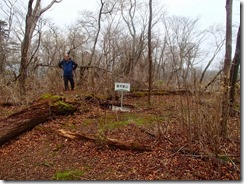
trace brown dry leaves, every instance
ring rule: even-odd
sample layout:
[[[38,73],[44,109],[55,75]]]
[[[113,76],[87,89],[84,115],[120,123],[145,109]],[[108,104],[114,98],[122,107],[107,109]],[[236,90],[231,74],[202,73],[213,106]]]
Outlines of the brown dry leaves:
[[[159,141],[157,134],[149,134],[150,130],[148,132],[132,123],[122,127],[106,132],[106,135],[112,138],[123,140],[137,141],[151,146],[152,151],[146,152],[139,152],[131,150],[122,150],[102,144],[100,142],[84,140],[71,140],[58,135],[55,130],[62,129],[73,131],[81,131],[92,134],[96,134],[99,126],[97,119],[103,115],[103,111],[93,108],[93,110],[87,113],[78,113],[74,116],[60,117],[45,123],[24,134],[17,139],[3,146],[0,150],[0,179],[5,180],[52,180],[55,173],[66,170],[81,170],[85,172],[80,178],[80,180],[240,180],[240,142],[236,141],[227,141],[221,140],[221,151],[229,155],[233,155],[230,160],[225,160],[219,159],[214,156],[208,156],[211,154],[208,145],[201,145],[196,140],[191,144],[192,148],[197,154],[189,152],[190,146],[187,138],[187,132],[182,131],[179,119],[175,118],[170,125]],[[168,113],[168,115],[176,117],[177,113],[172,107],[175,103],[175,96],[162,96],[155,99],[167,102],[168,107],[153,109],[141,109],[132,113],[141,113],[142,115],[146,113]],[[145,99],[129,99],[131,103],[146,101]],[[93,119],[90,124],[84,126],[86,119]],[[209,155],[200,157],[199,155],[205,155],[209,152]]]

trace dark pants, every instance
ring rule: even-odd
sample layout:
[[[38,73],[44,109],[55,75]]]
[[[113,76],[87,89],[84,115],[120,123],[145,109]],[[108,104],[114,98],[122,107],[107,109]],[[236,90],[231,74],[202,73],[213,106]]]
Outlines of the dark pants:
[[[71,88],[71,90],[74,90],[74,82],[73,75],[65,75],[63,76],[64,82],[64,84],[65,90],[69,90],[68,83],[69,82],[70,82]]]

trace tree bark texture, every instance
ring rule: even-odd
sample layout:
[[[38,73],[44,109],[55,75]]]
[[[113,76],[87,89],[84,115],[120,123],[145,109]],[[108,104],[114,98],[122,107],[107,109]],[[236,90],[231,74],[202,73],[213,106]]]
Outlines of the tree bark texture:
[[[232,5],[233,0],[226,0],[226,44],[225,49],[226,47],[224,64],[223,73],[223,87],[222,106],[222,112],[220,126],[221,130],[220,131],[220,135],[225,138],[227,137],[227,125],[229,114],[229,80],[231,60],[232,48]]]
[[[151,105],[151,99],[152,83],[152,48],[151,39],[152,23],[152,0],[149,0],[149,17],[148,34],[148,53],[149,69],[148,73],[149,75],[149,88],[148,93],[149,91],[148,96],[148,104]]]
[[[50,100],[42,100],[37,103],[30,106],[20,111],[0,120],[0,145],[2,145],[7,142],[14,138],[15,138],[24,133],[27,131],[31,130],[33,128],[37,125],[45,122],[55,115],[61,115],[65,114],[64,111],[68,114],[74,113],[76,111],[76,107],[70,106],[73,107],[69,109],[65,108],[61,108],[60,104],[64,103],[65,102],[60,103],[54,102],[56,103],[50,103]],[[65,103],[64,107],[68,107],[66,106],[70,104]]]
[[[232,109],[234,107],[235,99],[236,88],[235,87],[237,81],[239,66],[240,66],[241,54],[241,40],[240,25],[239,27],[237,37],[236,47],[234,59],[233,59],[230,72],[230,109]]]
[[[21,99],[25,104],[26,88],[26,82],[28,70],[29,61],[28,57],[29,49],[31,45],[32,38],[38,21],[42,14],[50,8],[51,8],[54,3],[58,3],[62,1],[63,0],[57,1],[59,0],[52,0],[52,2],[48,4],[45,8],[41,9],[41,0],[36,0],[35,4],[33,9],[33,4],[34,0],[29,0],[28,3],[28,8],[25,21],[25,28],[24,37],[21,46],[21,62],[19,72],[20,73],[19,80],[19,86]]]

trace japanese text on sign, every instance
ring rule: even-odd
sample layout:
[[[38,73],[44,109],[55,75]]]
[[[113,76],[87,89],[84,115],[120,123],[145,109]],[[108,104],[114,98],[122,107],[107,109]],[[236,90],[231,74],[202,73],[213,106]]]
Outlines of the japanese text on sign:
[[[130,91],[130,84],[128,83],[115,83],[115,91]]]

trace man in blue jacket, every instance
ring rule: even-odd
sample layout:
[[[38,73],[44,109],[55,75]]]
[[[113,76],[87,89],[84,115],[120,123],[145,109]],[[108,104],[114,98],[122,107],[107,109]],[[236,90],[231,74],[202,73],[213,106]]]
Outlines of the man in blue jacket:
[[[71,90],[74,90],[74,86],[73,71],[77,68],[78,64],[71,59],[68,54],[65,54],[63,60],[58,63],[59,68],[62,68],[63,70],[63,74],[64,84],[65,90],[69,90],[68,83],[69,82],[70,82],[71,88]]]

